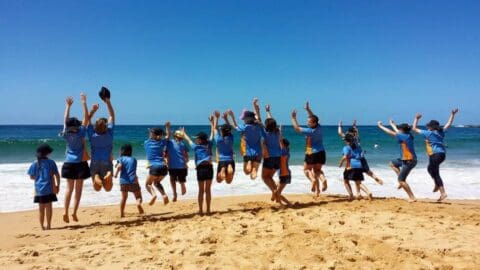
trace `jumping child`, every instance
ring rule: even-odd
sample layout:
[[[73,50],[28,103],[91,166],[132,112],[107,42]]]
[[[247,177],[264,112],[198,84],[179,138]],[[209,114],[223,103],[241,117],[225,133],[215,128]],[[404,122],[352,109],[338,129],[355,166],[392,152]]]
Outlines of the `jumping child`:
[[[184,133],[180,130],[176,130],[173,135],[173,139],[168,140],[167,143],[168,170],[170,177],[170,181],[173,192],[173,196],[172,201],[176,203],[177,199],[176,182],[180,183],[181,187],[181,194],[184,195],[186,194],[186,179],[188,172],[188,159],[189,161],[188,151],[187,147],[183,139]],[[171,126],[167,126],[167,134],[171,134],[170,127]]]
[[[32,163],[28,170],[28,174],[31,180],[35,180],[35,190],[34,203],[39,203],[39,220],[42,230],[51,230],[52,208],[52,202],[57,200],[56,194],[58,194],[60,186],[60,176],[55,162],[47,157],[54,150],[47,144],[42,144],[37,147],[36,152],[37,160]],[[43,224],[46,216],[46,226]]]
[[[235,170],[234,152],[233,147],[234,141],[234,137],[231,132],[231,125],[229,124],[227,112],[223,113],[222,117],[226,123],[219,127],[218,126],[218,121],[220,117],[220,112],[216,111],[214,113],[214,139],[216,146],[216,153],[218,165],[217,166],[217,182],[220,183],[224,180],[228,185],[232,182]]]
[[[124,213],[126,202],[128,198],[128,192],[133,192],[136,200],[137,209],[138,209],[140,215],[144,213],[142,206],[142,198],[140,186],[138,182],[138,178],[136,174],[137,164],[137,160],[132,157],[132,147],[130,144],[126,144],[121,147],[121,152],[120,157],[117,161],[115,174],[115,178],[118,178],[118,174],[120,173],[120,188],[122,195],[120,206],[121,218],[125,217],[125,213]]]

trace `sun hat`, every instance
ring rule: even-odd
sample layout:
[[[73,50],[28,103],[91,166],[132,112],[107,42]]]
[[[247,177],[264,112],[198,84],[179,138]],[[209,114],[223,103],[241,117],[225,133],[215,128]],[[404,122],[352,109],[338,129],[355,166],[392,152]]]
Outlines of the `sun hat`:
[[[174,133],[174,137],[181,138],[183,139],[183,132],[180,130],[176,130]]]

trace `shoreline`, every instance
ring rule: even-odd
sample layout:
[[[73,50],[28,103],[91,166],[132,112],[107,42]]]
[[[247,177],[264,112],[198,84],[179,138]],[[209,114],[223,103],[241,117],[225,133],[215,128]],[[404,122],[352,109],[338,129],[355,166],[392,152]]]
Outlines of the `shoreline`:
[[[480,252],[476,246],[480,241],[480,200],[450,200],[443,203],[436,203],[431,200],[422,200],[412,204],[401,199],[389,198],[376,198],[372,201],[363,200],[348,202],[345,196],[335,195],[325,195],[314,201],[311,195],[289,194],[288,198],[297,204],[292,207],[283,207],[271,202],[267,194],[255,195],[215,197],[212,201],[212,216],[198,216],[196,199],[183,200],[165,205],[158,203],[153,206],[144,205],[146,214],[140,217],[133,203],[127,204],[126,218],[120,219],[118,205],[81,207],[78,214],[80,221],[76,223],[63,224],[61,208],[54,208],[52,230],[43,231],[39,228],[37,211],[33,210],[0,214],[0,228],[5,233],[0,246],[0,267],[5,268],[43,268],[47,265],[54,267],[84,269],[94,268],[107,269],[129,268],[214,269],[265,269],[368,268],[438,268],[442,269],[461,268],[472,269],[480,264]]]

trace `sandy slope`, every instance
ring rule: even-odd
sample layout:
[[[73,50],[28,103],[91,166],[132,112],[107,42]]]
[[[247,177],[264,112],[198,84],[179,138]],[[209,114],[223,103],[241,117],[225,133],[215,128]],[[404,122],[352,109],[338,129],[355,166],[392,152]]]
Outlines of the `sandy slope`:
[[[0,227],[3,235],[0,244],[0,268],[9,269],[17,268],[123,269],[339,269],[480,269],[480,201],[452,201],[442,204],[425,201],[412,204],[396,199],[377,199],[372,202],[366,201],[349,202],[339,196],[329,196],[314,200],[308,195],[289,195],[290,199],[297,202],[293,208],[280,207],[270,202],[267,195],[213,198],[214,215],[201,217],[195,214],[197,206],[195,201],[182,201],[165,206],[157,203],[154,207],[145,206],[147,214],[138,217],[134,205],[127,205],[127,218],[120,220],[118,206],[82,208],[79,217],[81,222],[66,224],[61,221],[62,209],[55,209],[53,225],[54,229],[50,231],[40,231],[37,222],[36,211],[0,214]]]

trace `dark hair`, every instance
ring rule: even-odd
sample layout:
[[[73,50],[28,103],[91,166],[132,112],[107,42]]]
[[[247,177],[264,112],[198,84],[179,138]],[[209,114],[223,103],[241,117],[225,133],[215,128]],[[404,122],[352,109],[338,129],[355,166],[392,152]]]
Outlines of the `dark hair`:
[[[230,136],[231,134],[231,126],[228,124],[223,124],[220,129],[221,133],[222,138],[223,137]]]
[[[40,167],[41,165],[40,160],[42,159],[46,159],[49,154],[53,152],[53,148],[51,148],[48,144],[44,143],[43,143],[39,145],[36,150],[37,163],[38,167],[37,169],[38,173],[41,169]]]
[[[283,146],[288,149],[289,149],[290,142],[287,140],[289,139],[283,138],[282,141]]]
[[[164,136],[165,133],[163,129],[161,128],[156,127],[154,128],[150,128],[149,130],[155,140],[160,140],[162,136]]]
[[[355,138],[353,134],[349,133],[348,133],[344,136],[343,140],[348,143],[351,147],[352,149],[356,149],[357,147],[355,140]]]
[[[349,127],[351,128],[348,128],[347,132],[352,133],[357,133],[357,129],[353,127]]]
[[[131,144],[125,144],[121,146],[121,151],[120,149],[121,155],[122,156],[130,156],[128,157],[132,156],[132,151],[133,153],[132,146]]]
[[[102,134],[106,133],[108,128],[107,127],[108,119],[106,118],[98,118],[100,119],[96,120],[94,127],[94,131],[98,134]]]
[[[272,118],[267,118],[265,121],[265,130],[268,132],[278,133],[279,131],[276,120]]]
[[[403,123],[397,126],[398,129],[403,131],[405,133],[410,133],[411,129],[411,126],[410,125],[406,123]]]
[[[440,132],[443,132],[443,128],[441,126],[440,128],[440,123],[436,120],[432,120],[428,122],[426,126],[429,128],[433,129],[431,130],[436,130]]]
[[[314,121],[317,126],[319,121],[319,120],[318,116],[317,116],[313,114],[308,117],[310,118]]]
[[[255,122],[255,113],[250,111],[245,111],[243,117],[243,121],[244,119],[245,124],[254,124]]]
[[[200,144],[203,145],[207,144],[208,142],[208,135],[204,132],[200,132],[196,134],[195,138],[199,140],[200,140]]]

